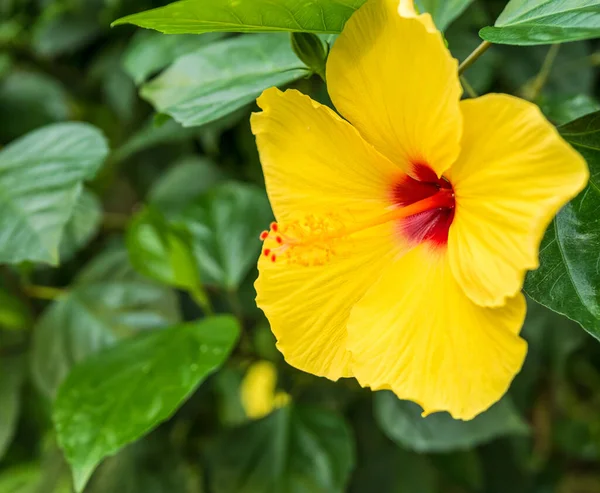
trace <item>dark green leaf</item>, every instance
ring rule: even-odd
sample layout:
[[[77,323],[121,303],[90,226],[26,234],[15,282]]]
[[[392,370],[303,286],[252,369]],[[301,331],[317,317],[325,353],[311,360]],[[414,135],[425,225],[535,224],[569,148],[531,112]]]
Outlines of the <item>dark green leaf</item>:
[[[123,342],[91,358],[73,369],[59,390],[55,404],[53,416],[59,442],[73,470],[75,489],[81,492],[97,465],[104,457],[115,454],[119,449],[143,435],[171,416],[202,382],[225,361],[238,338],[239,328],[235,319],[227,316],[219,316],[158,331]]]
[[[69,292],[62,298],[57,300],[43,313],[34,329],[32,345],[32,370],[35,381],[42,392],[52,397],[72,367],[92,354],[115,342],[117,338],[129,336],[136,331],[166,326],[177,322],[179,318],[176,298],[170,289],[157,285],[136,273],[129,262],[127,252],[121,248],[114,248],[99,256],[83,270]]]
[[[0,115],[10,115],[10,118],[0,118],[0,141],[7,142],[41,126],[69,119],[71,112],[69,96],[61,84],[51,77],[42,73],[19,70],[15,70],[6,75],[0,82]]]
[[[212,462],[212,491],[218,493],[343,493],[354,463],[354,449],[350,431],[342,419],[335,414],[317,409],[296,407],[291,405],[278,410],[263,419],[233,430],[223,437],[208,459]]]
[[[201,36],[195,35],[172,35],[166,36],[155,32],[139,31],[129,45],[123,56],[123,64],[126,71],[138,85],[146,81],[148,77],[168,66],[179,57],[196,50],[219,39],[221,34],[209,34]]]
[[[48,57],[55,57],[66,53],[73,52],[84,47],[91,42],[99,35],[100,31],[99,26],[96,20],[75,15],[59,15],[42,17],[39,23],[35,26],[32,43],[35,51],[41,55]]]
[[[213,283],[230,290],[235,290],[242,281],[250,268],[257,260],[261,246],[259,238],[260,232],[267,227],[272,217],[265,193],[254,186],[233,182],[220,185],[210,192],[198,198],[176,218],[176,222],[184,226],[191,232],[194,242],[194,250],[200,266],[203,280],[207,283]]]
[[[205,493],[201,480],[198,464],[189,463],[176,448],[170,445],[169,437],[162,434],[156,433],[125,448],[116,455],[106,459],[93,476],[85,492],[90,493]]]
[[[223,180],[223,172],[209,159],[192,156],[177,163],[167,170],[155,183],[149,194],[149,201],[167,215],[171,212],[180,211],[194,199]]]
[[[84,189],[78,199],[74,206],[73,212],[65,227],[59,248],[59,253],[61,261],[63,262],[69,259],[81,248],[87,244],[98,230],[102,220],[102,207],[98,199],[93,193],[88,190]]]
[[[377,420],[385,433],[393,440],[402,446],[420,452],[445,452],[453,450],[471,448],[501,436],[508,435],[521,435],[528,433],[528,427],[516,412],[511,402],[505,398],[471,421],[454,420],[448,413],[434,413],[425,418],[421,416],[422,409],[416,404],[408,401],[399,400],[392,392],[385,391],[376,393],[375,400],[375,411]]]
[[[283,34],[264,34],[262,35],[245,35],[211,44],[194,52],[181,57],[169,68],[159,76],[142,87],[141,95],[150,102],[159,112],[168,114],[185,126],[198,126],[223,117],[252,102],[268,87],[284,85],[309,74],[308,70],[293,53],[288,36]]]
[[[194,291],[200,288],[200,277],[196,260],[192,251],[191,237],[187,231],[169,224],[157,210],[151,208],[147,208],[135,216],[127,229],[126,242],[131,263],[138,272],[160,282],[189,291]]]
[[[416,0],[415,3],[420,12],[427,12],[432,15],[435,25],[440,31],[444,31],[469,5],[474,0]]]
[[[600,37],[600,0],[511,0],[496,21],[494,27],[485,27],[480,32],[480,36],[484,39],[494,43],[521,45],[527,45],[559,43]]]
[[[48,126],[29,134],[14,142],[0,151],[0,207],[5,213],[0,216],[0,262],[18,263],[27,260],[56,264],[59,259],[59,244],[64,230],[82,191],[82,183],[94,176],[108,153],[107,144],[102,134],[93,126],[82,123],[65,123]]]
[[[561,134],[587,161],[590,171],[590,182],[583,192],[560,211],[546,232],[540,248],[540,267],[535,271],[528,273],[524,290],[536,301],[578,322],[595,337],[600,339],[600,229],[600,134],[600,112],[595,112],[558,128]]]
[[[182,0],[163,7],[125,17],[116,21],[112,25],[119,25],[129,23],[171,34],[191,33],[195,34],[213,31],[246,32],[268,32],[283,31],[325,33],[340,33],[349,16],[366,0],[311,0],[301,3],[296,0],[279,0],[275,3],[269,0],[243,0],[235,2],[228,0]]]
[[[600,103],[593,97],[583,94],[568,97],[553,95],[541,98],[538,103],[544,113],[554,124],[559,125],[567,123],[593,112],[600,110]]]
[[[19,413],[21,398],[21,390],[24,374],[24,367],[22,357],[3,357],[0,361],[0,462],[13,438],[16,427]]]

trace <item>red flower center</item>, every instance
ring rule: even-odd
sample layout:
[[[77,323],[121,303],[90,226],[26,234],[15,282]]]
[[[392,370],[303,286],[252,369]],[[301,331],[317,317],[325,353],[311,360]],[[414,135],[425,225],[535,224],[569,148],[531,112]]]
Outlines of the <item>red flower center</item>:
[[[436,246],[446,246],[448,239],[449,229],[454,217],[455,209],[455,201],[451,183],[445,178],[438,178],[436,174],[428,165],[419,163],[414,165],[412,177],[407,175],[394,185],[392,189],[392,199],[395,204],[404,207],[442,192],[452,192],[451,198],[439,206],[399,220],[399,229],[402,236],[417,244],[427,241]]]

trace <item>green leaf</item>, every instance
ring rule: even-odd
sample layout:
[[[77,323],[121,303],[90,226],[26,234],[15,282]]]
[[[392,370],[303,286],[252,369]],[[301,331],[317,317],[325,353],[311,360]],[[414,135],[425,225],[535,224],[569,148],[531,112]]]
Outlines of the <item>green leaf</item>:
[[[0,141],[7,142],[21,136],[26,133],[45,125],[70,119],[71,111],[71,104],[68,94],[59,82],[46,74],[36,72],[20,70],[14,70],[0,80],[0,115],[10,115],[10,118],[0,118]]]
[[[78,199],[74,206],[73,212],[65,227],[59,248],[59,253],[61,262],[68,260],[81,248],[87,244],[97,232],[102,222],[102,207],[99,200],[91,191],[84,189]]]
[[[289,405],[262,419],[233,430],[221,438],[209,457],[212,464],[212,492],[220,493],[340,493],[344,490],[354,463],[354,448],[350,431],[341,417],[333,413],[314,408],[303,408]]]
[[[600,0],[511,0],[496,21],[494,27],[485,27],[479,32],[482,38],[493,43],[520,45],[553,44],[600,37]]]
[[[172,445],[173,440],[165,433],[159,431],[124,448],[116,455],[106,459],[94,474],[85,490],[86,493],[207,493],[202,484],[201,470],[196,463],[190,463],[176,447]]]
[[[421,417],[422,410],[417,404],[407,401],[399,400],[392,392],[382,391],[375,394],[375,412],[378,423],[389,438],[404,447],[420,452],[445,452],[453,450],[471,448],[501,436],[508,435],[522,435],[528,433],[528,427],[516,412],[511,402],[506,397],[486,411],[470,421],[455,420],[447,413],[434,413],[425,418]]]
[[[146,81],[148,77],[168,66],[179,57],[196,50],[221,38],[222,34],[207,34],[202,36],[194,35],[172,35],[166,36],[156,32],[140,31],[134,37],[123,55],[123,65],[127,73],[132,77],[136,84],[140,84]]]
[[[0,262],[17,263],[27,260],[57,264],[59,259],[59,246],[63,232],[82,191],[82,183],[95,175],[108,152],[107,144],[102,134],[93,126],[82,123],[65,123],[51,125],[31,133],[10,144],[0,152],[0,207],[4,212],[0,217]]]
[[[177,300],[172,290],[154,283],[134,271],[128,259],[127,251],[121,247],[115,247],[97,257],[81,273],[66,295],[52,303],[41,316],[33,332],[31,365],[34,379],[39,389],[47,396],[53,396],[61,383],[74,365],[84,360],[92,354],[114,343],[118,338],[130,336],[137,331],[171,325],[179,320]]]
[[[131,263],[138,272],[160,282],[189,291],[194,291],[200,288],[200,277],[196,260],[193,254],[190,235],[186,230],[169,224],[159,212],[152,208],[146,208],[136,215],[127,229],[126,242]]]
[[[340,33],[345,23],[354,11],[363,4],[365,0],[311,0],[301,3],[296,0],[279,0],[275,3],[270,0],[243,0],[234,2],[230,0],[182,0],[163,7],[124,17],[114,22],[113,25],[134,24],[141,27],[153,29],[170,34],[190,33],[195,34],[214,31],[239,32],[269,32],[282,31],[324,33]]]
[[[180,211],[195,198],[207,191],[223,179],[223,172],[211,161],[205,158],[194,156],[190,156],[175,164],[160,176],[149,193],[149,202],[167,215],[171,212]]]
[[[563,208],[552,222],[545,235],[540,248],[540,267],[535,271],[529,273],[526,279],[525,290],[534,300],[578,322],[593,336],[600,340],[600,265],[600,217],[597,212],[600,207],[600,112],[595,112],[558,128],[560,133],[587,161],[590,171],[590,180],[588,186],[573,200]]]
[[[59,443],[72,467],[76,492],[81,492],[96,467],[103,458],[114,454],[124,446],[142,436],[170,417],[204,380],[226,360],[239,335],[238,323],[233,317],[219,316],[154,332],[123,342],[96,355],[73,369],[59,390],[54,407],[53,416]]]
[[[259,237],[261,231],[267,228],[272,217],[268,201],[264,191],[247,184],[231,182],[219,186],[197,199],[175,218],[174,222],[186,227],[193,236],[195,254],[205,283],[212,283],[230,290],[237,289],[252,265],[256,262],[261,248]]]
[[[420,12],[427,12],[431,14],[436,26],[440,31],[444,31],[470,4],[474,0],[416,0],[415,4],[419,11]]]
[[[561,125],[579,118],[588,114],[600,110],[600,102],[594,98],[585,94],[580,94],[569,97],[554,95],[542,97],[537,102],[544,113],[554,124]]]
[[[21,357],[3,357],[0,361],[0,462],[12,440],[16,428],[19,412],[21,398],[20,397],[24,374],[24,365]]]
[[[152,81],[143,85],[140,93],[143,98],[148,100],[159,112],[168,114],[186,127],[202,125],[225,116],[254,101],[265,88],[284,85],[310,74],[293,52],[287,35],[281,34],[265,34],[263,35],[244,35],[214,43],[181,57],[168,69]]]
[[[55,57],[81,49],[93,41],[100,33],[99,25],[96,19],[69,14],[60,15],[42,16],[34,27],[32,43],[34,50],[39,54],[45,57]]]

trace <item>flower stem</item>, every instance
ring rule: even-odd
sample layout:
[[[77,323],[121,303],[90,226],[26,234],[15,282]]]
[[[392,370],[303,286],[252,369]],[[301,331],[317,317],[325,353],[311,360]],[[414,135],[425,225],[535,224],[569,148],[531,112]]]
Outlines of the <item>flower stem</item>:
[[[470,98],[477,98],[478,96],[477,92],[476,92],[472,86],[468,81],[465,76],[460,75],[460,79],[461,83],[462,83],[463,87]]]
[[[490,41],[484,41],[459,65],[458,72],[459,76],[476,61],[482,54],[486,52],[491,45]]]
[[[560,44],[553,44],[548,51],[539,72],[529,87],[523,91],[523,96],[530,101],[536,100],[547,81],[549,77],[560,46]]]

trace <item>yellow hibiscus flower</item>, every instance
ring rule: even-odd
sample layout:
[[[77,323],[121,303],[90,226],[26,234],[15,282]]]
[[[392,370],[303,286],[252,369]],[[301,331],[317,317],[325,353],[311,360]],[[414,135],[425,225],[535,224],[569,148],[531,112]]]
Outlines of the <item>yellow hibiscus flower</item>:
[[[534,104],[508,95],[494,94],[462,101],[457,66],[428,14],[416,15],[409,1],[368,0],[350,19],[332,49],[327,64],[328,89],[334,105],[343,117],[294,90],[267,89],[257,101],[263,112],[252,115],[252,128],[256,137],[269,197],[277,220],[262,236],[264,243],[256,285],[257,303],[266,315],[287,362],[302,370],[332,379],[352,376],[371,389],[391,389],[399,398],[419,402],[425,414],[446,410],[456,419],[471,419],[499,400],[522,365],[528,348],[519,334],[527,308],[521,290],[526,271],[537,268],[539,244],[547,225],[558,210],[584,187],[588,177],[586,162],[562,138]]]

